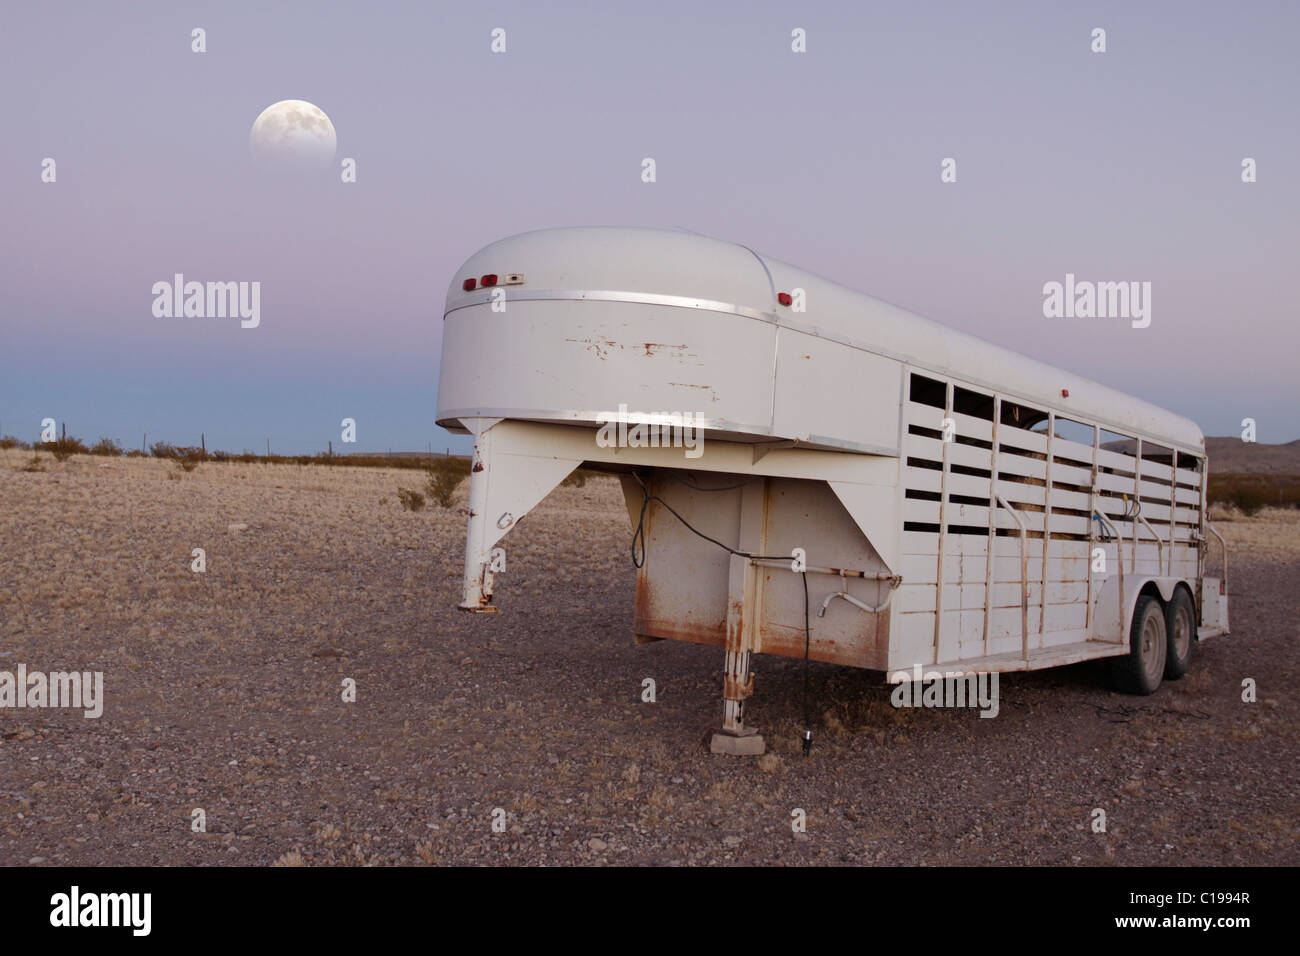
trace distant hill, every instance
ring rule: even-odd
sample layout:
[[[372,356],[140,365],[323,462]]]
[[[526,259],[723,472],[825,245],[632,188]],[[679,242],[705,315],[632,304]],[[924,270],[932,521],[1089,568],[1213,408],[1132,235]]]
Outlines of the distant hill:
[[[1247,443],[1236,437],[1207,437],[1205,440],[1211,478],[1216,474],[1300,475],[1300,440],[1282,444]]]
[[[1300,475],[1300,440],[1282,444],[1247,443],[1236,437],[1206,437],[1205,441],[1211,475]],[[1102,447],[1119,452],[1133,454],[1134,442],[1126,440],[1103,443]]]

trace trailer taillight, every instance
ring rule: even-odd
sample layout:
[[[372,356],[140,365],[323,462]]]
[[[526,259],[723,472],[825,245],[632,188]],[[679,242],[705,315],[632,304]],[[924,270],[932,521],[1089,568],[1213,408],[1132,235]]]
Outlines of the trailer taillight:
[[[477,280],[474,278],[466,278],[462,284],[462,289],[467,292],[469,291],[473,291],[476,287]]]
[[[497,285],[498,277],[496,274],[487,274],[482,276],[480,282],[483,287],[492,287]]]
[[[783,292],[778,294],[777,298],[779,303],[784,306],[790,306],[793,300],[791,294]]]

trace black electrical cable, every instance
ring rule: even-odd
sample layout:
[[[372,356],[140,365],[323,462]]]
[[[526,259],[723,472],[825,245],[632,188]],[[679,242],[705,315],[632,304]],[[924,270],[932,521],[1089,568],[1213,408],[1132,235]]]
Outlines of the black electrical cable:
[[[643,491],[643,500],[637,525],[632,538],[632,554],[634,566],[639,569],[644,565],[646,546],[644,524],[648,504],[652,501],[657,501],[691,532],[733,555],[755,560],[769,560],[788,561],[792,558],[787,555],[776,556],[758,555],[735,549],[706,535],[695,528],[663,499],[656,495],[651,495],[640,475],[634,472],[633,476],[641,486]],[[638,538],[640,544],[638,557]]]
[[[735,490],[742,488],[758,480],[766,476],[756,476],[734,485],[712,488],[704,487],[688,481],[681,477],[669,471],[669,477],[683,485],[694,490],[705,492],[717,492]]]
[[[807,577],[805,570],[802,574],[805,605],[805,651],[804,660],[803,703],[804,732],[802,740],[802,752],[806,758],[811,751],[812,739],[811,722],[809,714],[809,662],[810,640],[810,619],[809,596]]]
[[[631,546],[632,560],[635,568],[639,569],[644,566],[646,546],[644,531],[645,516],[649,501],[648,495],[643,484],[643,501],[641,505],[639,518],[632,539]],[[640,557],[638,557],[637,542],[640,537]]]

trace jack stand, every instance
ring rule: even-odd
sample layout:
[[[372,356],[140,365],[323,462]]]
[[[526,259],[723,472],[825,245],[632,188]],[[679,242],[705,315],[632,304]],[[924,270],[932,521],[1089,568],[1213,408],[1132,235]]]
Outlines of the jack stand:
[[[765,751],[764,739],[754,728],[746,728],[744,721],[744,701],[753,694],[752,652],[758,644],[757,626],[760,619],[762,577],[757,566],[744,555],[733,553],[730,560],[728,589],[729,601],[726,625],[722,728],[711,735],[710,753],[750,756],[762,755]],[[740,545],[752,553],[763,554],[769,482],[747,484],[742,491]]]
[[[745,726],[743,717],[744,701],[753,693],[753,675],[750,669],[750,651],[728,651],[726,655],[727,673],[724,682],[724,718],[722,728],[711,735],[710,753],[744,756],[757,756],[765,753],[765,741],[755,728]]]

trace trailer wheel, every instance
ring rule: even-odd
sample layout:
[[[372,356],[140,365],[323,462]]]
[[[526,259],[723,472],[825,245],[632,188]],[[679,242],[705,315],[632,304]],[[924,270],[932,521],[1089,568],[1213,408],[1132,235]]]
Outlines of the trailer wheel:
[[[1158,688],[1164,675],[1169,638],[1160,602],[1152,596],[1142,595],[1136,602],[1131,626],[1129,654],[1109,658],[1111,682],[1116,689],[1130,694],[1149,695]]]
[[[1167,609],[1167,650],[1164,674],[1166,680],[1177,680],[1185,674],[1189,666],[1192,653],[1195,617],[1192,601],[1185,588],[1177,587]]]

